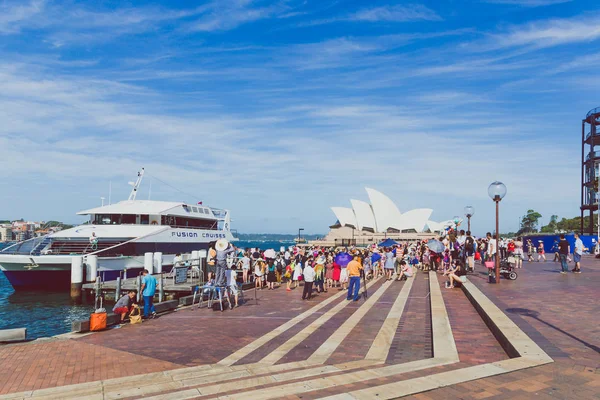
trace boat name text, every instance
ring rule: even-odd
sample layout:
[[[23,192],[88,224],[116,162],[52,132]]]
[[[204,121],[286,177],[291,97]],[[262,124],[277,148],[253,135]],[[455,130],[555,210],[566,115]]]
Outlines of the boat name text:
[[[198,237],[198,233],[196,232],[172,232],[172,236],[183,237],[194,238]],[[226,237],[226,235],[222,233],[201,233],[201,237],[204,238],[212,238],[217,239]]]

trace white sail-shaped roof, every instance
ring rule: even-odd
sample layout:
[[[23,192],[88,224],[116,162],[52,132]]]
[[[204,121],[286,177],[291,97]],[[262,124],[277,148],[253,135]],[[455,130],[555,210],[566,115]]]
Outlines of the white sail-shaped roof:
[[[444,227],[443,223],[433,221],[429,220],[431,221],[427,221],[427,223],[425,229],[430,231],[433,233],[442,231],[445,227]]]
[[[408,230],[413,229],[417,232],[422,232],[425,228],[433,211],[432,209],[421,208],[423,209],[415,209],[407,212],[401,215],[400,220],[400,228],[396,229],[404,230]]]
[[[385,232],[389,228],[400,229],[401,220],[400,219],[402,215],[397,207],[391,199],[379,191],[369,188],[365,188],[370,199],[375,220],[378,232]]]
[[[375,219],[371,205],[363,201],[352,199],[350,201],[355,214],[358,226],[356,227],[360,230],[366,229],[370,229],[377,232],[377,228]]]
[[[355,228],[359,227],[357,222],[356,217],[352,208],[338,207],[331,207],[331,208],[335,215],[341,226],[350,226]]]

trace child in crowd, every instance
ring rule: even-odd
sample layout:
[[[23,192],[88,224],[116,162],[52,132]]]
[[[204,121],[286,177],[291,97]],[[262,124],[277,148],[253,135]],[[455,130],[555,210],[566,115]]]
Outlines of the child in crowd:
[[[286,266],[285,272],[283,276],[283,277],[286,283],[286,291],[291,291],[291,287],[293,271],[293,262],[287,265]]]
[[[292,264],[293,272],[293,276],[294,288],[298,288],[298,282],[302,277],[302,266],[301,262],[292,261],[291,266]]]
[[[258,258],[255,262],[254,270],[255,276],[255,287],[261,290],[262,290],[263,284],[264,266],[264,262],[262,258]]]
[[[341,270],[340,277],[340,281],[342,290],[347,290],[348,278],[349,280],[348,275],[346,267],[343,267]]]
[[[447,248],[444,252],[443,263],[443,274],[445,275],[446,273],[450,268],[451,263],[450,252]]]

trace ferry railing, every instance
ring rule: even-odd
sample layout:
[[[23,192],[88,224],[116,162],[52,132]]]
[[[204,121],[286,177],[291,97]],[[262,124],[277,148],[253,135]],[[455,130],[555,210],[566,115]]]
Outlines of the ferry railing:
[[[25,255],[31,255],[36,247],[45,239],[47,235],[39,237],[35,237],[19,242],[18,242],[3,249],[2,252],[6,254]]]
[[[169,226],[165,226],[164,228],[157,231],[152,232],[135,238],[129,240],[113,246],[109,247],[105,249],[98,250],[88,254],[89,255],[100,255],[100,253],[117,248],[117,247],[125,245],[133,242],[140,239],[153,235],[164,232],[170,228]]]

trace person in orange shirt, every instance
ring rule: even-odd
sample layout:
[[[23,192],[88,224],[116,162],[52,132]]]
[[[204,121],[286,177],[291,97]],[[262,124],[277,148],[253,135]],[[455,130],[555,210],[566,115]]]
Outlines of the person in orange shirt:
[[[362,264],[360,260],[360,256],[357,252],[354,256],[352,261],[347,265],[346,269],[350,280],[348,289],[347,300],[359,301],[360,279],[361,271],[363,268]]]

